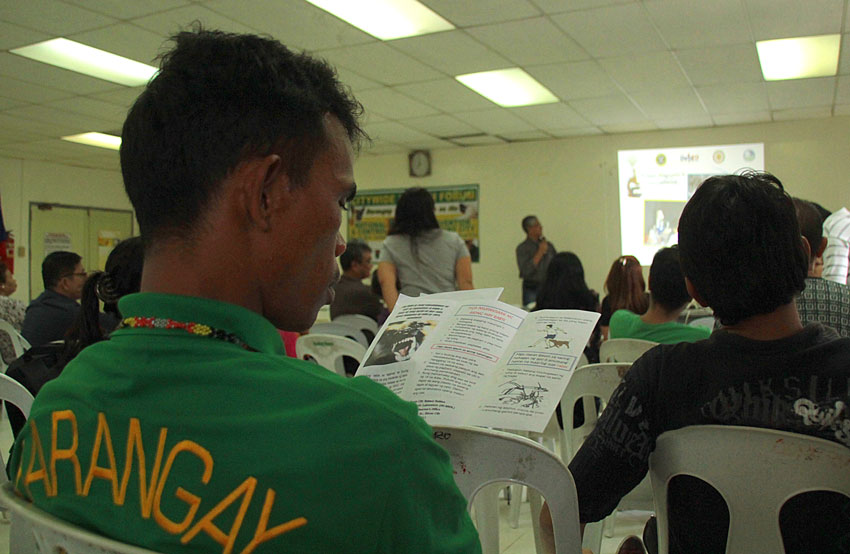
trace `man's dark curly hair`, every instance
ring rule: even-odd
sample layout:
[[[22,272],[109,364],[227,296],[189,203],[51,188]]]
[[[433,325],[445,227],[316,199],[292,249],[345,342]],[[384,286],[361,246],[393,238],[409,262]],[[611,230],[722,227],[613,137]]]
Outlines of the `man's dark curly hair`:
[[[197,24],[194,30],[181,32],[171,38],[177,45],[161,57],[161,69],[133,105],[123,126],[120,158],[126,191],[135,209],[146,245],[159,238],[185,235],[193,229],[210,200],[215,197],[223,180],[240,162],[253,156],[280,154],[287,174],[294,184],[303,184],[315,157],[325,143],[323,119],[327,113],[336,116],[356,148],[366,135],[357,122],[363,108],[337,79],[335,72],[327,63],[303,53],[295,53],[271,38],[203,30]]]
[[[768,173],[749,172],[744,174],[711,177],[700,186],[686,205],[679,222],[679,246],[682,269],[704,301],[708,303],[723,324],[731,325],[752,316],[771,312],[792,300],[804,287],[808,264],[792,199],[784,190],[780,180]]]

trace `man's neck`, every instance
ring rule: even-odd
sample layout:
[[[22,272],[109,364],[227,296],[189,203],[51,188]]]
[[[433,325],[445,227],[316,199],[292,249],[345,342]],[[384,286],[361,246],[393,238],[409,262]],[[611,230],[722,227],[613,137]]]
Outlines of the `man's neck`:
[[[781,306],[769,313],[752,316],[733,325],[723,326],[724,330],[740,335],[753,340],[776,340],[792,336],[803,329],[797,310],[796,304],[793,300],[787,304]]]
[[[358,276],[355,272],[351,270],[348,270],[343,272],[342,276],[349,279],[360,281],[362,280],[362,278]]]
[[[671,311],[656,302],[650,297],[650,305],[645,314],[643,314],[640,318],[644,323],[651,324],[661,324],[676,321],[684,306]]]

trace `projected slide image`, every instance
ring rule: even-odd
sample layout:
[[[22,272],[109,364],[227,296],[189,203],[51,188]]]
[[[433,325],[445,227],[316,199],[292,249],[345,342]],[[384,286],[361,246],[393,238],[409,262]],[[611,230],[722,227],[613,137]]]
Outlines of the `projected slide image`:
[[[679,201],[646,201],[644,207],[644,245],[658,247],[670,246],[677,243],[677,232],[679,219],[684,208],[685,202]]]
[[[704,181],[710,177],[714,176],[716,174],[688,174],[688,183],[687,198],[690,199],[693,195],[697,189]]]

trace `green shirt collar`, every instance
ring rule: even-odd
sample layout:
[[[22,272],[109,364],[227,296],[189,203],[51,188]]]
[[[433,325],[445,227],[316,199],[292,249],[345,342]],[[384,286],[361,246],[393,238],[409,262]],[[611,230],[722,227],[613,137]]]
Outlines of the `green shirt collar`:
[[[191,322],[204,324],[236,335],[257,351],[270,354],[285,355],[285,349],[279,332],[270,322],[259,314],[237,305],[207,298],[159,293],[137,293],[124,296],[119,301],[119,310],[123,317],[149,317],[166,318],[186,323]],[[151,329],[120,329],[117,333],[156,331]]]

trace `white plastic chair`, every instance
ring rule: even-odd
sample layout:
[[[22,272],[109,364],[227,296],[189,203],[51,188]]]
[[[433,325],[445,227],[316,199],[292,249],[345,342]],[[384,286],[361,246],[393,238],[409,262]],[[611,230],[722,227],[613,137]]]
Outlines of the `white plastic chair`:
[[[27,350],[31,348],[30,343],[16,330],[12,324],[5,320],[0,319],[0,330],[7,333],[9,337],[15,353],[15,358],[19,357]]]
[[[18,542],[13,548],[10,544],[10,552],[17,554],[55,553],[70,554],[158,554],[153,551],[130,545],[100,536],[61,520],[41,510],[15,494],[11,483],[5,483],[0,489],[0,502],[8,508],[13,529],[25,529],[26,537],[24,542]]]
[[[17,407],[22,413],[28,419],[33,400],[32,394],[19,382],[4,374],[0,374],[0,400],[9,402]],[[5,461],[0,456],[0,484],[9,481],[6,472]],[[0,510],[2,510],[2,504],[0,504]]]
[[[566,466],[552,453],[533,441],[514,434],[477,428],[455,427],[434,427],[434,439],[450,454],[456,484],[471,506],[476,494],[489,484],[507,482],[518,483],[537,490],[547,500],[554,525],[556,553],[581,553],[578,504],[574,481]],[[539,515],[532,512],[532,519]]]
[[[296,344],[296,354],[299,359],[314,361],[320,365],[344,377],[346,376],[344,361],[344,356],[350,357],[360,363],[363,359],[367,350],[364,346],[344,336],[328,334],[311,333],[298,337]]]
[[[314,334],[335,335],[349,338],[367,348],[370,344],[365,334],[361,331],[346,324],[333,322],[326,322],[324,323],[315,323],[309,331],[309,334]]]
[[[726,554],[749,554],[755,552],[784,553],[778,518],[780,509],[787,500],[800,493],[811,491],[832,491],[850,496],[850,449],[834,442],[814,437],[775,430],[736,426],[703,425],[687,427],[661,434],[656,441],[656,448],[650,457],[650,473],[656,506],[659,554],[668,554],[668,525],[667,490],[670,480],[677,475],[690,475],[703,480],[716,489],[727,504],[730,518]]]
[[[642,354],[659,344],[655,342],[638,339],[610,339],[601,343],[600,350],[600,362],[607,363],[623,362],[632,363],[638,359]]]
[[[365,315],[359,314],[346,314],[338,316],[332,320],[332,323],[337,323],[347,325],[363,332],[369,342],[378,334],[379,326],[375,320]]]

